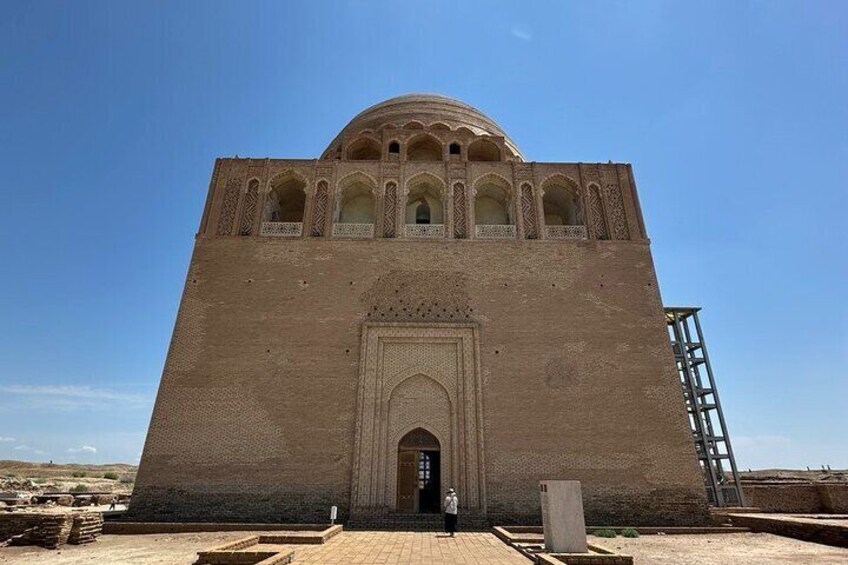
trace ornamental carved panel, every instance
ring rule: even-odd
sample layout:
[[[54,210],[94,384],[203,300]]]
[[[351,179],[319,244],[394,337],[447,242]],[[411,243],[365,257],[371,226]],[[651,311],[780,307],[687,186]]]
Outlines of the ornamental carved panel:
[[[617,185],[611,184],[607,184],[605,188],[609,209],[610,221],[613,233],[618,240],[626,240],[630,239],[628,224],[620,189]]]
[[[259,182],[257,179],[253,179],[249,182],[243,205],[239,231],[239,235],[251,235],[256,212],[256,208],[258,196]]]
[[[600,194],[599,187],[593,184],[589,186],[588,195],[588,206],[593,234],[593,238],[603,240],[609,239],[609,234],[603,201]]]
[[[313,211],[313,216],[311,230],[311,236],[320,237],[324,235],[325,231],[326,220],[328,204],[328,183],[322,180],[317,183]]]
[[[521,188],[521,205],[524,227],[525,238],[530,239],[538,239],[538,230],[536,218],[536,209],[532,186],[529,184],[523,184]]]
[[[392,238],[396,237],[397,209],[397,184],[393,182],[388,182],[385,189],[384,201],[383,238]]]
[[[465,186],[461,183],[456,183],[453,187],[453,199],[454,213],[453,217],[454,227],[454,237],[457,239],[465,239],[468,235],[468,226],[467,199]]]
[[[240,183],[238,179],[230,179],[227,183],[221,208],[216,234],[219,235],[230,235],[232,232],[238,204]]]

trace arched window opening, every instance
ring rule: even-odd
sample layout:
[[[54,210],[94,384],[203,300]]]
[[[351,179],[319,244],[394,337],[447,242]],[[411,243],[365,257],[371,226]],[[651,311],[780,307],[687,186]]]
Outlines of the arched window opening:
[[[579,197],[575,190],[557,185],[545,188],[543,200],[543,204],[545,217],[545,224],[549,226],[560,225],[583,225],[583,217]]]
[[[444,237],[444,229],[443,188],[435,177],[425,175],[417,180],[413,179],[408,189],[405,213],[406,237]]]
[[[374,207],[375,201],[373,193],[370,187],[363,182],[353,182],[343,189],[337,212],[337,218],[335,222],[345,224],[373,224],[374,220]]]
[[[380,160],[381,156],[380,146],[378,142],[365,136],[364,138],[359,139],[349,146],[347,152],[348,160]]]
[[[265,222],[302,222],[305,205],[305,183],[298,178],[292,177],[287,180],[273,186],[266,200],[263,218]]]
[[[409,143],[407,149],[407,160],[412,161],[438,161],[442,160],[442,145],[434,138],[428,135],[423,135],[416,138]]]
[[[475,217],[475,237],[483,239],[507,239],[514,238],[516,233],[511,202],[511,192],[508,184],[500,179],[491,178],[479,183],[476,187],[476,193],[474,205]]]
[[[545,228],[545,239],[585,239],[587,236],[581,199],[577,185],[565,179],[560,179],[553,182],[546,182],[543,188],[543,208]]]
[[[478,187],[477,194],[475,200],[475,223],[486,225],[508,225],[512,223],[509,202],[509,193],[503,188],[493,184],[489,184]]]
[[[396,155],[400,153],[400,146],[399,142],[395,141],[391,141],[388,147],[388,151],[390,155],[391,154]]]
[[[478,139],[468,146],[468,161],[501,161],[501,155],[499,147],[493,142],[483,139]]]
[[[461,147],[459,143],[453,143],[449,144],[449,154],[452,159],[456,159],[460,158],[461,154]]]
[[[300,236],[302,232],[302,226],[306,202],[305,183],[300,177],[289,175],[276,182],[272,182],[272,187],[266,198],[263,214],[262,235],[283,236]]]

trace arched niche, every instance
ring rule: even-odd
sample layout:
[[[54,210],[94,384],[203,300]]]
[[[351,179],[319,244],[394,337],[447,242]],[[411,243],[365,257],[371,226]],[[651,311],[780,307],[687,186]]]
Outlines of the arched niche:
[[[363,137],[358,139],[349,145],[347,151],[347,160],[381,160],[381,150],[380,143],[373,139],[368,137]]]
[[[407,145],[407,160],[412,161],[441,161],[443,153],[442,144],[435,138],[429,135],[424,134],[411,139]]]
[[[545,181],[542,186],[544,218],[546,226],[572,226],[584,224],[582,205],[577,186],[571,181],[565,177],[557,176]]]
[[[270,183],[271,187],[266,199],[263,214],[263,222],[269,222],[302,223],[303,221],[306,199],[306,180],[293,173],[285,173],[274,178]]]
[[[341,183],[335,217],[335,222],[341,224],[373,224],[375,215],[375,201],[373,184],[360,175],[356,175]]]
[[[476,225],[512,225],[514,221],[511,200],[511,187],[505,180],[495,175],[490,175],[475,183],[475,200],[474,204]]]
[[[444,224],[444,185],[439,179],[428,174],[422,174],[411,179],[407,186],[407,197],[405,209],[405,224]]]
[[[492,162],[501,161],[501,153],[497,144],[485,139],[477,139],[468,146],[468,161]]]

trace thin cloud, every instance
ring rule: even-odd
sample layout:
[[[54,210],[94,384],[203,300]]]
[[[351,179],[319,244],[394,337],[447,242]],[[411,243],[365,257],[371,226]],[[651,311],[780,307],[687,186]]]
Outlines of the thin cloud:
[[[511,35],[523,41],[527,41],[528,42],[533,40],[533,35],[531,31],[526,26],[516,25],[511,30]]]
[[[21,444],[12,448],[17,451],[21,451],[30,452],[35,454],[42,455],[46,453],[41,450],[33,448],[25,444]]]
[[[0,436],[0,443],[5,442],[13,442],[17,441],[16,438],[10,437],[6,437]]]
[[[79,448],[68,448],[66,452],[73,453],[84,453],[97,454],[97,448],[93,446],[84,445]]]
[[[25,402],[32,408],[44,407],[64,409],[91,408],[119,405],[125,406],[143,406],[148,404],[149,400],[147,396],[141,394],[120,392],[109,389],[95,388],[88,386],[62,385],[7,385],[0,387],[0,393],[10,395],[16,395],[20,397],[20,402]]]

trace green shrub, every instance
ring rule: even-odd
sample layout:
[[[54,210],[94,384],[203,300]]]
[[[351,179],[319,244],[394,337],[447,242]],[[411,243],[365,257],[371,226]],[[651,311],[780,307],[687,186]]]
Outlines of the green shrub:
[[[114,480],[118,480],[119,476],[117,473],[113,472],[108,472],[103,475],[104,480],[105,479]]]
[[[638,538],[639,534],[637,530],[632,528],[625,528],[621,530],[621,536],[627,538]]]
[[[84,493],[89,491],[87,490],[89,490],[87,486],[83,484],[78,484],[70,488],[70,492],[75,493]]]
[[[73,471],[72,473],[72,477],[77,478],[83,478],[87,476],[87,473],[84,471]]]
[[[125,474],[127,475],[122,475],[119,480],[120,483],[125,484],[132,484],[134,481],[134,477],[133,475]]]
[[[594,531],[593,530],[592,535],[599,537],[606,538],[616,538],[616,532],[611,529],[598,529]]]

